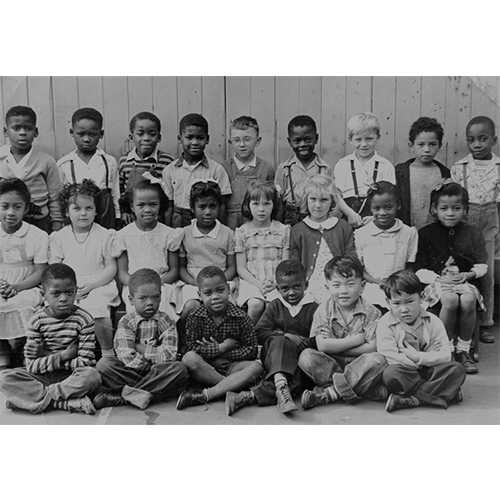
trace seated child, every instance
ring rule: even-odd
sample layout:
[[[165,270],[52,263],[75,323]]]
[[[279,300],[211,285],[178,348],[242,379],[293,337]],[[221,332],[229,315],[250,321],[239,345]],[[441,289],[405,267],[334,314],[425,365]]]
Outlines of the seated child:
[[[329,295],[325,280],[324,270],[325,266],[334,256],[349,255],[355,256],[353,231],[350,225],[342,219],[330,215],[331,209],[334,202],[334,185],[331,178],[323,175],[315,175],[310,178],[303,190],[303,199],[309,214],[304,220],[292,227],[290,237],[290,251],[292,259],[300,261],[305,267],[309,284],[309,291],[318,303],[327,299]]]
[[[139,269],[130,276],[129,285],[130,302],[135,310],[128,313],[120,319],[114,339],[116,357],[102,357],[96,366],[102,378],[102,392],[96,395],[93,402],[96,409],[108,406],[115,406],[130,404],[142,410],[146,409],[150,403],[161,401],[178,396],[188,382],[188,373],[186,367],[176,360],[177,354],[177,335],[174,323],[159,308],[161,297],[161,280],[159,274],[150,269]]]
[[[70,133],[77,148],[61,158],[57,163],[64,183],[69,184],[81,183],[83,179],[91,179],[101,191],[98,199],[97,222],[102,226],[108,228],[114,228],[118,226],[116,219],[120,219],[118,166],[114,157],[104,152],[98,145],[104,134],[103,125],[103,117],[100,112],[92,108],[80,108],[72,114]]]
[[[496,340],[491,328],[494,324],[495,250],[495,239],[499,239],[500,181],[500,158],[492,152],[492,148],[496,145],[497,141],[494,122],[489,118],[484,116],[476,116],[470,120],[466,127],[466,134],[467,144],[470,154],[452,166],[451,173],[453,180],[462,185],[468,192],[470,200],[467,221],[481,230],[485,243],[488,268],[487,272],[479,281],[481,291],[484,297],[485,309],[480,317],[481,327],[480,337],[482,342],[491,343]]]
[[[278,194],[273,184],[257,181],[249,186],[242,205],[242,214],[248,221],[235,230],[235,246],[237,273],[240,279],[238,297],[237,302],[239,306],[245,306],[251,320],[256,324],[264,310],[266,301],[270,301],[279,297],[274,280],[276,268],[281,261],[288,259],[289,251],[290,227],[282,224],[275,219],[278,205]]]
[[[229,143],[232,145],[233,155],[226,165],[226,169],[231,183],[232,194],[229,200],[227,210],[227,226],[234,230],[244,222],[241,210],[242,202],[248,186],[250,182],[259,180],[273,182],[275,173],[273,167],[265,161],[256,156],[255,150],[262,140],[259,134],[259,127],[257,122],[254,118],[247,116],[242,116],[233,120],[230,124],[230,136]]]
[[[94,415],[95,409],[89,396],[101,385],[101,378],[95,367],[95,351],[94,321],[90,314],[74,304],[77,291],[76,276],[72,269],[64,264],[51,264],[44,271],[42,277],[43,293],[46,305],[36,311],[31,320],[24,349],[25,367],[0,372],[0,389],[6,396],[8,408],[23,410],[33,413],[40,413],[48,409],[60,409]]]
[[[47,264],[48,256],[48,237],[46,233],[33,225],[23,222],[23,218],[28,208],[30,201],[30,194],[27,187],[23,181],[16,178],[0,180],[0,365],[0,369],[22,364],[22,349],[28,326],[37,306],[43,302],[39,288],[42,273]]]
[[[383,371],[383,382],[390,393],[385,406],[386,411],[391,412],[399,409],[412,408],[425,405],[447,408],[449,404],[462,401],[462,397],[460,388],[465,379],[465,369],[460,363],[452,361],[448,339],[444,325],[437,317],[422,308],[421,293],[423,286],[415,274],[408,270],[402,270],[391,275],[384,283],[384,289],[391,309],[379,320],[376,331],[377,351],[385,357],[389,366]]]
[[[121,157],[119,163],[119,179],[122,220],[125,225],[133,221],[133,214],[130,202],[130,193],[137,182],[146,178],[152,181],[157,180],[161,181],[163,171],[168,164],[172,162],[174,158],[169,154],[159,149],[159,144],[161,140],[161,123],[159,118],[153,113],[145,111],[135,114],[130,121],[129,128],[130,132],[129,139],[133,142],[134,146],[128,154]],[[164,222],[164,212],[167,206],[166,198],[163,192],[161,201],[162,209],[159,216],[160,221]]]
[[[110,307],[119,305],[118,290],[114,279],[117,271],[117,266],[112,247],[114,231],[106,229],[95,222],[97,210],[96,202],[99,192],[98,188],[92,180],[84,179],[81,184],[66,184],[59,195],[61,209],[70,223],[63,228],[51,234],[49,242],[49,264],[61,262],[68,265],[75,271],[78,287],[76,297],[77,304],[91,314],[95,321],[95,334],[103,356],[113,356],[113,334],[110,319]]]
[[[294,153],[292,157],[278,166],[275,176],[275,184],[283,203],[283,213],[281,219],[284,223],[292,226],[307,216],[306,206],[303,202],[300,188],[307,184],[308,179],[313,175],[322,174],[328,176],[334,181],[333,168],[322,160],[315,150],[319,137],[315,121],[308,115],[300,115],[291,119],[288,125],[288,142]],[[343,213],[351,224],[358,226],[361,222],[361,217],[357,214],[347,205],[338,189],[334,187],[333,192],[336,206],[335,215]]]
[[[30,212],[24,215],[26,221],[47,232],[59,229],[62,225],[63,219],[57,199],[58,193],[62,187],[62,181],[55,161],[52,157],[33,146],[34,139],[38,136],[37,121],[36,113],[31,108],[24,106],[14,106],[8,110],[5,119],[4,133],[9,138],[9,144],[0,147],[0,179],[17,177],[26,183],[31,196]]]
[[[364,272],[363,267],[356,257],[343,256],[333,258],[326,266],[324,271],[331,296],[319,306],[314,316],[310,336],[316,338],[317,349],[307,348],[300,354],[298,365],[301,369],[315,384],[314,390],[304,390],[301,400],[302,408],[306,410],[319,405],[327,405],[340,400],[352,403],[361,399],[384,400],[387,394],[381,383],[382,373],[386,365],[385,358],[376,352],[375,329],[380,313],[375,307],[366,303],[361,297],[364,284]]]
[[[165,222],[175,228],[189,225],[194,216],[189,205],[189,195],[192,184],[198,180],[213,180],[219,184],[224,200],[219,214],[220,220],[225,221],[227,200],[232,192],[228,175],[223,166],[214,160],[206,156],[205,149],[209,141],[208,122],[204,117],[198,114],[193,113],[185,116],[180,120],[178,138],[183,151],[180,157],[172,162],[163,172],[162,181],[162,186],[169,201]]]
[[[131,274],[142,268],[150,268],[154,270],[160,275],[162,283],[162,299],[160,305],[160,311],[164,312],[172,319],[176,319],[174,292],[173,284],[178,278],[178,253],[181,237],[181,233],[159,222],[158,218],[160,210],[161,188],[158,183],[151,183],[148,179],[143,179],[135,184],[131,192],[132,201],[131,205],[136,220],[117,232],[113,248],[113,253],[118,259],[118,277],[123,286],[122,297],[128,313],[134,311],[133,304],[129,302],[128,282]]]
[[[305,269],[298,261],[287,260],[280,263],[276,270],[276,282],[280,297],[267,304],[265,311],[255,328],[258,343],[263,346],[262,357],[265,373],[265,379],[250,390],[238,393],[230,392],[226,393],[226,412],[229,416],[244,406],[253,405],[266,406],[276,404],[279,411],[286,414],[297,409],[291,395],[302,391],[301,376],[298,370],[298,357],[303,350],[308,347],[316,348],[316,339],[309,337],[313,316],[318,306],[311,295],[306,291],[307,285]]]
[[[409,145],[415,157],[395,166],[396,183],[401,195],[401,204],[398,216],[404,223],[410,226],[414,226],[418,229],[430,222],[429,217],[430,213],[429,194],[433,187],[444,179],[450,177],[450,170],[434,158],[442,146],[444,132],[442,127],[435,118],[419,117],[411,126],[409,133]]]
[[[367,190],[372,183],[382,180],[395,183],[395,174],[393,165],[386,159],[381,156],[375,151],[380,135],[380,125],[376,116],[371,113],[361,113],[351,117],[347,124],[348,138],[354,150],[352,153],[340,159],[335,166],[334,171],[336,185],[348,206],[357,213],[363,216],[369,215],[369,208],[366,202]]]
[[[366,284],[363,294],[364,299],[368,302],[384,309],[388,308],[384,293],[380,287],[384,279],[393,273],[412,265],[415,261],[418,242],[418,234],[416,228],[408,226],[395,217],[400,207],[400,195],[395,185],[385,181],[380,181],[370,187],[367,194],[367,203],[371,209],[372,217],[370,221],[362,227],[354,231],[355,244],[358,256],[365,269],[365,276]]]
[[[186,324],[186,351],[181,361],[187,366],[192,379],[205,388],[201,391],[187,390],[180,395],[177,404],[177,409],[181,410],[190,406],[206,404],[210,401],[223,398],[227,392],[243,389],[253,384],[262,373],[261,361],[256,360],[257,350],[257,343],[251,320],[244,312],[229,301],[229,287],[223,271],[217,266],[208,266],[199,272],[197,280],[202,305],[188,316]]]
[[[477,280],[487,273],[487,258],[484,239],[479,228],[464,222],[464,218],[467,212],[469,200],[467,191],[457,183],[447,180],[437,186],[431,193],[431,213],[436,217],[437,221],[420,229],[415,269],[420,281],[428,285],[424,292],[425,303],[430,307],[440,304],[439,316],[445,325],[456,360],[463,364],[467,374],[477,373],[478,369],[470,354],[470,350],[477,317],[477,309],[484,307],[482,298],[476,286]]]

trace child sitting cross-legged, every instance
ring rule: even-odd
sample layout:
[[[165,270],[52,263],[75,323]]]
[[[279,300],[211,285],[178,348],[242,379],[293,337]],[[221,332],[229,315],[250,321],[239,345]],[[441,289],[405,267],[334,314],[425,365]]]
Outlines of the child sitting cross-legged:
[[[334,258],[327,263],[324,271],[330,295],[319,307],[314,316],[311,332],[311,336],[316,338],[317,349],[304,349],[299,358],[298,365],[316,386],[313,390],[305,390],[302,395],[301,402],[304,410],[320,405],[326,405],[341,400],[351,403],[361,399],[384,400],[388,393],[382,385],[382,374],[386,364],[384,357],[376,352],[375,329],[380,313],[373,305],[367,304],[362,298],[364,268],[355,257],[344,256]]]
[[[265,371],[265,379],[251,390],[238,393],[228,392],[226,396],[226,414],[231,415],[242,407],[252,405],[266,406],[276,404],[279,411],[286,414],[297,409],[291,394],[299,393],[302,386],[302,379],[297,364],[300,353],[308,347],[316,348],[316,339],[309,337],[313,316],[319,306],[307,291],[306,271],[299,261],[287,260],[280,263],[276,270],[276,283],[280,297],[267,304],[265,311],[255,328],[258,341],[264,347],[261,356]]]
[[[189,390],[182,393],[177,401],[177,409],[181,410],[189,406],[202,405],[224,397],[228,391],[234,391],[246,388],[253,384],[263,371],[260,361],[256,360],[257,352],[257,342],[252,323],[247,314],[229,301],[229,287],[224,272],[217,266],[207,266],[198,273],[197,280],[200,297],[203,303],[186,318],[186,352],[181,361],[187,366],[193,380],[204,387],[202,391]]]

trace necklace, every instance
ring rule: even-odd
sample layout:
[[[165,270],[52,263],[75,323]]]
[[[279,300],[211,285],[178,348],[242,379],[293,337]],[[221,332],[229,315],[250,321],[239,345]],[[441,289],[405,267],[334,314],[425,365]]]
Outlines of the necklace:
[[[92,229],[93,223],[92,223],[89,230],[86,234],[83,239],[79,239],[72,226],[72,231],[75,239],[77,243],[81,245],[85,243],[89,237],[90,233]]]

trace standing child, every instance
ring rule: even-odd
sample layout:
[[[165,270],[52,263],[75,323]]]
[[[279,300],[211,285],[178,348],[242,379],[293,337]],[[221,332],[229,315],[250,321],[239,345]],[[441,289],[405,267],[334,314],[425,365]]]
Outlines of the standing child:
[[[163,312],[159,311],[162,284],[159,274],[150,269],[139,269],[130,276],[129,285],[130,302],[134,309],[121,318],[115,336],[115,345],[116,357],[102,358],[96,366],[102,377],[102,392],[96,395],[93,401],[96,409],[108,406],[120,406],[128,403],[143,410],[147,408],[151,402],[156,402],[178,396],[188,382],[188,373],[186,367],[176,360],[177,354],[177,335],[174,323]]]
[[[301,189],[312,175],[323,174],[334,179],[333,168],[322,160],[315,150],[319,137],[315,121],[308,115],[300,115],[291,119],[288,125],[288,142],[294,153],[292,157],[278,166],[275,176],[275,183],[283,203],[283,214],[282,219],[285,224],[293,225],[303,219],[307,214],[301,196]],[[361,218],[346,204],[338,190],[334,189],[334,195],[338,211],[342,212],[353,225],[361,224]]]
[[[263,181],[273,181],[275,173],[273,167],[265,161],[256,156],[255,150],[262,140],[259,134],[259,127],[257,122],[254,118],[247,116],[242,116],[233,120],[230,124],[230,137],[229,141],[233,150],[233,155],[226,165],[226,169],[231,183],[232,194],[229,200],[227,210],[227,225],[233,230],[244,222],[241,212],[242,202],[248,186],[250,183],[258,180]]]
[[[62,211],[70,223],[60,230],[51,234],[49,248],[49,263],[65,263],[75,271],[78,287],[76,297],[77,304],[91,314],[95,321],[95,334],[103,356],[113,356],[113,335],[110,319],[110,307],[119,304],[118,291],[114,279],[117,269],[116,261],[112,254],[112,244],[114,231],[105,229],[95,222],[96,216],[96,200],[100,189],[90,180],[84,179],[82,183],[65,185],[59,196]]]
[[[266,406],[276,404],[278,411],[285,414],[297,410],[292,394],[300,393],[302,386],[302,377],[298,367],[298,359],[301,352],[308,347],[316,348],[316,339],[309,337],[313,316],[318,306],[310,294],[306,292],[307,286],[305,269],[298,261],[287,260],[280,263],[276,270],[276,282],[280,297],[267,304],[265,311],[255,328],[258,343],[263,346],[261,356],[265,372],[265,379],[250,390],[238,393],[230,392],[226,394],[226,412],[228,416],[245,406],[253,405]]]
[[[495,337],[490,329],[494,324],[493,316],[494,310],[494,279],[495,257],[495,239],[498,235],[499,227],[498,209],[500,201],[500,158],[491,151],[497,141],[494,122],[489,118],[484,116],[476,116],[467,124],[466,131],[467,145],[471,153],[452,167],[452,178],[468,191],[470,201],[468,217],[469,223],[479,228],[483,235],[486,246],[488,270],[485,276],[480,280],[481,290],[483,294],[486,308],[481,317],[482,330],[480,336],[481,340],[486,343],[491,343],[495,341]]]
[[[102,113],[92,108],[80,108],[72,114],[70,133],[77,148],[63,157],[57,162],[64,183],[72,184],[81,183],[83,179],[91,179],[101,191],[97,199],[97,211],[96,222],[107,228],[113,228],[117,227],[116,219],[120,219],[118,167],[114,157],[104,152],[98,145],[104,134]]]
[[[376,148],[380,135],[380,125],[376,116],[371,113],[361,113],[351,117],[347,124],[348,138],[353,148],[354,152],[340,159],[335,166],[334,170],[336,185],[348,206],[358,214],[364,216],[370,213],[366,201],[367,190],[372,183],[382,180],[395,183],[394,167],[391,163],[376,152]]]
[[[354,232],[355,245],[358,256],[365,268],[365,279],[367,283],[363,295],[367,302],[384,308],[388,307],[384,293],[380,287],[384,279],[395,272],[409,267],[415,262],[418,243],[418,234],[416,228],[408,226],[395,217],[401,205],[399,193],[395,185],[385,181],[380,181],[370,187],[367,194],[367,201],[373,217],[368,223]]]
[[[122,297],[125,303],[127,312],[133,311],[133,305],[128,299],[129,295],[128,286],[131,274],[142,268],[150,268],[154,270],[160,275],[162,284],[162,299],[160,305],[160,310],[168,314],[171,319],[176,318],[174,303],[172,283],[176,282],[178,275],[178,251],[180,243],[181,234],[158,221],[162,191],[160,185],[145,179],[137,182],[131,192],[132,208],[136,220],[117,232],[113,252],[118,258],[118,277],[123,286]]]
[[[304,220],[292,227],[290,239],[291,257],[304,265],[309,283],[309,290],[317,302],[321,302],[329,296],[324,274],[325,265],[335,256],[350,255],[355,256],[355,251],[353,233],[351,226],[343,220],[329,215],[334,201],[334,185],[331,178],[323,175],[316,175],[310,178],[303,191],[303,201],[309,214]]]
[[[94,392],[101,384],[101,378],[95,367],[95,354],[94,321],[90,314],[74,304],[77,291],[76,276],[72,269],[64,264],[52,264],[45,269],[42,276],[42,288],[46,305],[36,311],[30,323],[24,350],[26,367],[3,371],[0,375],[0,389],[6,396],[8,408],[23,410],[33,413],[40,413],[48,409],[60,409],[94,415],[95,409],[88,395]]]
[[[487,273],[485,242],[480,229],[463,221],[468,209],[469,200],[467,191],[457,183],[447,181],[437,186],[431,193],[431,210],[437,221],[420,229],[416,262],[417,275],[422,282],[428,284],[425,291],[427,303],[431,306],[441,303],[439,316],[445,325],[456,360],[463,364],[468,374],[477,373],[478,369],[469,354],[473,334],[476,322],[476,311],[479,302],[482,306],[482,299],[477,288],[473,283]]]
[[[162,185],[169,202],[166,218],[166,223],[175,228],[189,225],[193,217],[189,204],[189,195],[192,184],[198,180],[213,180],[217,182],[225,199],[220,211],[220,218],[223,222],[225,218],[227,201],[232,192],[228,175],[224,167],[214,160],[205,156],[205,149],[209,141],[208,122],[202,115],[192,113],[185,116],[180,120],[178,138],[183,150],[181,156],[164,169],[162,179]]]
[[[15,106],[8,110],[5,119],[4,134],[9,138],[9,144],[0,147],[0,178],[11,178],[16,177],[24,181],[28,188],[31,198],[30,212],[25,215],[25,220],[30,223],[47,232],[54,231],[62,227],[63,218],[59,206],[57,197],[62,185],[60,174],[55,161],[52,157],[33,146],[34,139],[38,136],[37,119],[35,112],[31,108],[24,106]]]
[[[256,324],[264,310],[266,302],[279,297],[274,279],[277,266],[283,260],[288,259],[289,249],[290,227],[274,220],[277,211],[278,197],[277,191],[272,183],[256,182],[248,187],[242,206],[242,215],[249,220],[235,231],[235,246],[237,273],[240,278],[238,301],[238,305],[242,306],[246,305],[249,317]]]
[[[340,400],[352,403],[362,399],[382,400],[386,398],[387,393],[382,385],[382,374],[386,364],[384,357],[376,352],[375,329],[380,313],[375,307],[366,303],[361,297],[364,284],[363,276],[364,270],[357,257],[336,257],[328,262],[324,270],[331,296],[320,305],[314,316],[310,335],[316,339],[317,349],[309,348],[304,350],[299,357],[298,365],[307,376],[315,383],[314,390],[304,390],[301,401],[304,411],[320,405],[327,405]]]
[[[164,169],[175,158],[158,148],[162,137],[160,119],[152,113],[147,111],[135,114],[130,121],[129,128],[130,132],[129,138],[134,144],[133,149],[126,155],[121,157],[119,163],[120,202],[122,213],[122,220],[126,225],[133,221],[133,214],[130,202],[130,194],[136,183],[145,178],[161,180]],[[168,203],[162,192],[162,205],[159,217],[162,222],[164,221],[164,212]]]
[[[434,118],[420,117],[411,125],[409,133],[409,145],[415,157],[395,166],[396,177],[396,184],[401,194],[401,206],[399,212],[399,217],[406,225],[415,226],[418,230],[429,222],[430,207],[429,202],[429,193],[436,184],[446,178],[450,178],[450,170],[434,158],[441,149],[444,132],[442,127]]]
[[[23,218],[28,208],[30,201],[30,193],[24,182],[19,179],[10,179],[0,180],[0,342],[0,369],[18,364],[20,360],[15,358],[22,358],[22,345],[30,321],[36,307],[40,305],[42,301],[40,291],[38,287],[42,273],[47,263],[48,237],[46,233],[33,225],[23,222]]]
[[[389,366],[383,371],[383,381],[389,392],[385,407],[387,412],[426,405],[447,408],[449,404],[460,402],[462,397],[460,388],[465,378],[464,366],[451,360],[449,344],[444,325],[435,315],[424,311],[421,302],[422,284],[414,273],[404,269],[393,274],[384,282],[384,290],[391,309],[379,320],[376,331],[377,351],[385,357]]]
[[[193,380],[205,387],[202,391],[186,391],[181,394],[177,403],[177,409],[181,410],[189,406],[206,404],[210,401],[223,398],[227,392],[246,388],[256,381],[262,372],[262,366],[259,360],[255,360],[257,353],[257,343],[251,320],[244,312],[229,301],[229,287],[223,271],[215,266],[208,266],[200,271],[197,278],[200,295],[203,304],[189,315],[186,324],[186,352],[181,361],[186,365]]]

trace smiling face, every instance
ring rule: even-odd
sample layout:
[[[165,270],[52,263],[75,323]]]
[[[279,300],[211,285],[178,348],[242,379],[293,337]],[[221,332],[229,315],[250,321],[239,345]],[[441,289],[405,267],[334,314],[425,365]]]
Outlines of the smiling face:
[[[17,191],[10,191],[0,195],[0,223],[3,229],[6,233],[11,234],[18,230],[21,227],[23,218],[27,210],[27,206],[23,197]]]
[[[186,127],[178,137],[178,139],[181,144],[185,158],[189,160],[198,161],[203,157],[205,148],[209,141],[209,136],[201,126],[190,125]]]
[[[294,126],[291,131],[288,140],[290,146],[299,160],[305,164],[313,159],[315,147],[318,141],[319,137],[316,131],[310,126]]]
[[[262,139],[258,135],[256,129],[250,127],[243,130],[231,128],[229,142],[232,146],[235,155],[239,160],[244,162],[252,159],[255,153],[255,149]]]
[[[378,142],[379,138],[379,132],[375,129],[366,129],[368,130],[361,131],[357,133],[352,134],[350,141],[353,148],[355,154],[357,158],[366,160],[370,158],[374,155],[376,146]]]
[[[461,196],[456,195],[454,196],[440,196],[437,201],[436,205],[432,207],[432,211],[444,227],[454,227],[461,221],[462,221],[466,213],[466,209],[463,203]]]
[[[161,287],[154,283],[144,283],[137,286],[135,290],[130,292],[129,299],[135,310],[141,317],[148,319],[155,315],[159,308],[161,300]]]
[[[278,275],[276,285],[278,291],[285,301],[292,305],[296,305],[303,299],[307,286],[307,282],[304,277],[298,274],[294,274],[290,275]]]
[[[13,153],[24,154],[28,152],[31,148],[34,138],[38,136],[38,130],[35,124],[30,117],[21,115],[19,116],[10,116],[4,128],[4,134],[8,137],[11,147]]]
[[[135,122],[133,130],[130,134],[130,138],[134,143],[136,150],[140,158],[148,158],[154,151],[161,139],[161,134],[156,123],[149,119],[139,119]]]
[[[93,197],[84,195],[77,195],[75,199],[70,202],[67,211],[67,216],[70,220],[72,227],[76,230],[86,231],[92,224],[96,216],[96,209]]]
[[[491,130],[487,123],[480,122],[482,123],[477,123],[470,126],[467,131],[467,145],[474,159],[479,160],[488,160],[492,158],[492,149],[497,141],[497,137],[493,135]]]
[[[397,212],[399,205],[395,197],[387,192],[382,194],[374,194],[371,200],[371,212],[373,216],[373,223],[380,229],[385,230],[390,228],[394,225]]]
[[[417,160],[424,165],[431,165],[441,146],[436,133],[423,131],[417,135],[414,142],[410,145]]]
[[[103,136],[104,132],[98,125],[97,122],[91,119],[84,118],[77,121],[70,130],[70,133],[78,150],[87,155],[95,153],[100,140]]]
[[[345,308],[351,308],[361,296],[365,283],[363,279],[354,275],[354,273],[348,278],[334,272],[329,280],[327,278],[327,287],[336,303]]]
[[[397,293],[391,292],[391,297],[388,301],[392,313],[395,318],[404,323],[412,326],[421,314],[421,296],[417,293],[409,294],[405,292]]]
[[[73,311],[77,288],[75,283],[72,279],[68,278],[61,279],[57,278],[52,278],[43,285],[43,295],[51,315],[56,318],[63,318],[69,316]]]
[[[160,208],[160,199],[157,191],[153,189],[133,189],[133,197],[132,210],[136,218],[136,224],[141,228],[154,226],[157,221]]]
[[[229,287],[226,281],[222,277],[217,275],[218,276],[208,277],[204,278],[199,285],[199,296],[206,308],[214,315],[222,315],[226,309],[229,302]]]

